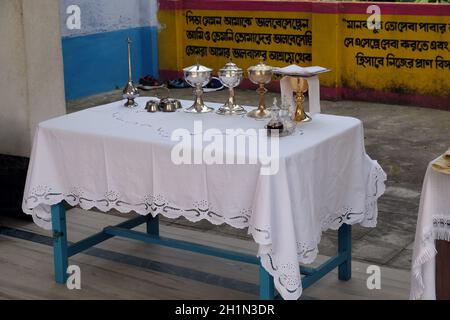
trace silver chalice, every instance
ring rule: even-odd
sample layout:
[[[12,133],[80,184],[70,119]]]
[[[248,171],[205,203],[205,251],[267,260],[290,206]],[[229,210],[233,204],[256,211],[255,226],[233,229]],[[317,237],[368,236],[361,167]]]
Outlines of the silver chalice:
[[[243,76],[243,70],[236,65],[237,64],[232,63],[230,58],[228,63],[221,69],[220,69],[218,74],[220,80],[225,87],[229,88],[229,95],[228,100],[222,107],[218,109],[217,114],[224,115],[236,115],[245,114],[246,110],[235,101],[235,93],[234,88],[238,86],[242,80]]]
[[[185,81],[190,85],[195,88],[194,91],[195,99],[194,104],[190,107],[184,110],[185,112],[192,113],[205,113],[212,112],[214,109],[205,105],[203,101],[203,86],[209,83],[212,73],[212,69],[206,67],[199,64],[197,60],[197,64],[183,69]]]

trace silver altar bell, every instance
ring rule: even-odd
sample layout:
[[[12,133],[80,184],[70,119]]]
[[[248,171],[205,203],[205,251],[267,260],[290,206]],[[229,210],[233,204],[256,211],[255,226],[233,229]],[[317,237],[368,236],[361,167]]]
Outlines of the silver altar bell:
[[[220,69],[218,74],[220,80],[225,87],[229,88],[229,96],[228,100],[222,107],[218,109],[217,114],[224,115],[230,115],[237,114],[235,115],[245,114],[246,110],[235,102],[235,93],[234,88],[238,86],[242,80],[243,76],[243,70],[236,65],[237,64],[232,63],[230,59],[226,65],[221,69]]]
[[[185,112],[192,113],[205,113],[212,112],[214,109],[205,105],[203,101],[203,86],[209,83],[210,79],[211,79],[212,69],[206,67],[199,64],[197,59],[197,64],[183,69],[185,81],[194,88],[195,99],[194,104],[190,107],[184,110]]]
[[[131,52],[131,46],[132,42],[130,38],[127,39],[128,47],[128,81],[124,89],[123,90],[123,98],[128,100],[127,101],[124,106],[129,108],[134,107],[138,105],[135,101],[136,98],[139,97],[139,92],[137,88],[134,84],[132,78],[132,73]]]

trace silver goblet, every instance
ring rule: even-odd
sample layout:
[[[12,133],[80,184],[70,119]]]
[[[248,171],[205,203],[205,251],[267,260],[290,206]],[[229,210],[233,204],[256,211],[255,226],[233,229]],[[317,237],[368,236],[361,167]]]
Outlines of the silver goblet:
[[[192,113],[205,113],[212,112],[214,109],[205,105],[203,101],[203,86],[209,83],[211,77],[212,69],[206,67],[201,65],[197,61],[197,64],[183,69],[185,81],[194,88],[195,99],[194,104],[190,107],[184,110],[185,112]]]
[[[235,102],[235,93],[234,88],[238,86],[242,80],[243,74],[243,70],[229,60],[229,62],[221,69],[220,69],[218,74],[220,80],[225,87],[229,88],[229,96],[228,100],[222,107],[218,109],[217,114],[224,115],[230,115],[237,114],[235,115],[245,114],[246,110]]]

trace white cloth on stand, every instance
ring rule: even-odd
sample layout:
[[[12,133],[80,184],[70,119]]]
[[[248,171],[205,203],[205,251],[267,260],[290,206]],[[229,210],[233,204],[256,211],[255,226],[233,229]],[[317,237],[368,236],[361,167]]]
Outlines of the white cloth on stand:
[[[214,113],[198,115],[180,111],[173,113],[147,113],[143,107],[148,98],[137,98],[140,107],[130,109],[123,107],[123,101],[84,110],[40,123],[35,136],[23,201],[23,211],[32,214],[35,222],[46,229],[51,229],[50,206],[64,200],[73,206],[79,205],[84,209],[97,208],[103,211],[115,209],[121,212],[134,211],[142,215],[163,215],[170,218],[184,217],[193,222],[205,219],[214,224],[228,224],[237,228],[246,228],[259,245],[258,255],[265,269],[273,276],[276,289],[286,299],[298,299],[302,292],[299,263],[311,263],[317,257],[322,230],[337,229],[344,223],[375,227],[377,219],[377,199],[384,191],[385,174],[379,165],[365,154],[363,129],[361,121],[350,117],[317,114],[312,122],[300,125],[293,135],[279,139],[279,171],[273,175],[261,175],[261,164],[174,164],[170,153],[178,142],[170,138],[177,129],[184,128],[194,140],[192,150],[196,150],[195,139],[200,138],[200,147],[205,147],[194,121],[202,121],[203,130],[214,129],[217,137],[227,137],[229,128],[252,129],[263,129],[267,121],[258,121],[245,116],[220,116]],[[264,135],[258,141],[258,145],[264,145],[273,139]],[[184,107],[190,106],[193,101],[181,101]],[[222,104],[209,104],[217,109]],[[227,156],[230,150],[224,149]]]
[[[419,209],[413,253],[412,262],[410,299],[436,300],[435,280],[435,259],[436,253],[435,244],[435,240],[443,240],[450,241],[450,175],[437,172],[432,169],[431,165],[434,161],[429,164],[424,180]]]
[[[319,113],[321,112],[320,99],[320,84],[319,79],[317,75],[313,76],[305,79],[308,81],[308,90],[309,112],[312,114]]]

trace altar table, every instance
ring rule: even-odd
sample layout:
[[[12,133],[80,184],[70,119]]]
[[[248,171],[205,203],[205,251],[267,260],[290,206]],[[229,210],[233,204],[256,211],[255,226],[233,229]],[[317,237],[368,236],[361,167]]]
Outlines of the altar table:
[[[355,118],[314,113],[312,122],[299,125],[293,135],[279,138],[279,146],[269,158],[277,164],[274,174],[267,174],[267,167],[247,151],[252,148],[251,143],[243,150],[232,150],[224,145],[222,154],[242,159],[240,164],[208,164],[197,159],[195,164],[175,164],[170,156],[178,142],[171,136],[179,129],[193,139],[192,150],[206,150],[209,144],[202,133],[209,132],[209,140],[219,139],[223,142],[231,135],[226,129],[243,129],[236,135],[242,139],[250,138],[252,129],[263,129],[267,121],[260,121],[243,116],[220,116],[214,113],[198,115],[188,114],[180,110],[174,113],[148,113],[143,109],[148,98],[138,98],[139,107],[126,109],[120,101],[70,114],[40,123],[35,135],[23,203],[23,211],[33,215],[35,223],[44,228],[53,230],[54,240],[55,280],[64,283],[69,257],[114,236],[121,236],[167,246],[260,265],[260,298],[270,299],[274,297],[274,287],[284,299],[299,299],[303,290],[338,266],[341,280],[348,280],[351,275],[351,225],[358,223],[366,227],[375,227],[377,220],[377,200],[384,191],[385,174],[376,161],[370,159],[365,152],[362,122]],[[193,222],[205,219],[216,225],[225,223],[236,228],[246,228],[259,246],[257,257],[165,238],[158,234],[158,215],[174,218],[182,216]],[[107,227],[96,235],[69,246],[67,242],[65,211],[62,202],[88,210],[94,207],[104,212],[114,209],[124,213],[134,211],[141,216],[113,227]],[[338,254],[317,269],[302,267],[298,264],[309,264],[315,261],[322,232],[328,229],[339,229]],[[271,146],[275,138],[262,135],[258,137],[258,148]],[[147,223],[147,234],[132,230],[136,225]],[[181,101],[184,107],[189,107],[192,101]],[[217,109],[220,104],[209,103]]]

